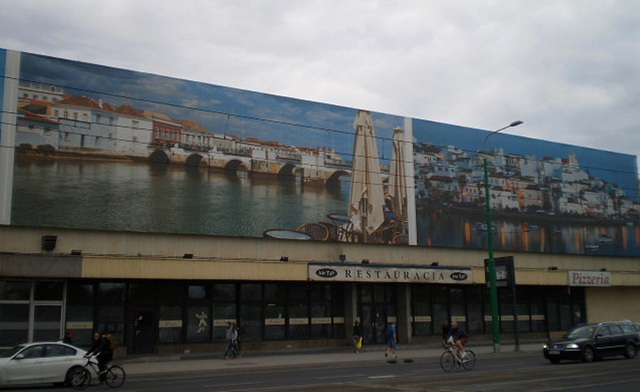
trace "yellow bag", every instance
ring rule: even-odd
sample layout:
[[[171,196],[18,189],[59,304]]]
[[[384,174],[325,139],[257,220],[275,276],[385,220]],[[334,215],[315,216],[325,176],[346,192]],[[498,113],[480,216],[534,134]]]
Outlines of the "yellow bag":
[[[361,336],[356,346],[358,349],[362,348],[362,345],[363,339]]]

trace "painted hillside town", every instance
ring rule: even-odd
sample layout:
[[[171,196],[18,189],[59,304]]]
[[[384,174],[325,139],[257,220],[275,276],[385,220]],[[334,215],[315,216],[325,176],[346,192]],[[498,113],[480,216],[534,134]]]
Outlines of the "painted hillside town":
[[[261,140],[254,137],[242,139],[234,135],[214,133],[198,122],[187,119],[174,119],[163,113],[138,109],[127,103],[117,106],[96,98],[66,94],[61,87],[30,83],[21,83],[19,89],[19,112],[16,145],[21,152],[80,154],[85,157],[97,157],[182,164],[188,166],[203,166],[234,171],[297,177],[306,184],[323,186],[348,173],[352,163],[345,160],[331,148],[295,146],[288,146],[276,141]]]
[[[501,147],[492,151],[469,153],[454,146],[438,146],[421,143],[414,146],[417,198],[417,205],[425,207],[446,205],[475,208],[484,206],[484,159],[488,160],[491,205],[494,210],[506,212],[597,218],[616,220],[637,220],[640,216],[640,204],[629,199],[620,187],[590,175],[581,168],[575,154],[565,158],[553,157],[541,158],[505,153]]]

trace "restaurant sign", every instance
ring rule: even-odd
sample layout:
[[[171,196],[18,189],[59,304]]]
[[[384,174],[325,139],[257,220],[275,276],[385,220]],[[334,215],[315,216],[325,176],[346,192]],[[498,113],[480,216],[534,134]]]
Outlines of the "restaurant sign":
[[[611,286],[611,277],[610,272],[602,271],[568,271],[568,285],[571,286],[599,287],[606,287]]]
[[[409,266],[392,266],[361,264],[333,264],[311,263],[308,266],[308,278],[312,281],[368,282],[395,283],[425,283],[448,284],[472,284],[472,272],[470,268],[429,267]]]

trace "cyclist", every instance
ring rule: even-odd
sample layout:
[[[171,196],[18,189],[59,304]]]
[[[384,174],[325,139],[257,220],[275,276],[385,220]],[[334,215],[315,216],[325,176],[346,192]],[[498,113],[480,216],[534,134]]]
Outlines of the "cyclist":
[[[100,382],[103,382],[105,378],[107,367],[108,362],[112,360],[113,356],[113,350],[111,346],[111,343],[107,336],[103,335],[98,331],[96,331],[93,336],[93,344],[91,348],[87,351],[87,357],[92,355],[96,357],[98,362],[98,367],[100,372],[99,377]]]
[[[456,353],[459,359],[463,360],[465,355],[464,350],[464,346],[468,341],[468,335],[463,329],[459,327],[457,321],[453,321],[451,324],[451,336],[453,344],[456,348]]]

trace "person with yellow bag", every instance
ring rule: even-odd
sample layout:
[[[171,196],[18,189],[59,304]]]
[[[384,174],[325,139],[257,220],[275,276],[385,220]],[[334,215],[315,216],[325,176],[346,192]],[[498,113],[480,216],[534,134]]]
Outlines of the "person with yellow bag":
[[[359,351],[362,347],[363,343],[363,338],[361,328],[358,320],[356,320],[353,327],[352,337],[353,341],[354,351],[355,353],[359,353]]]

